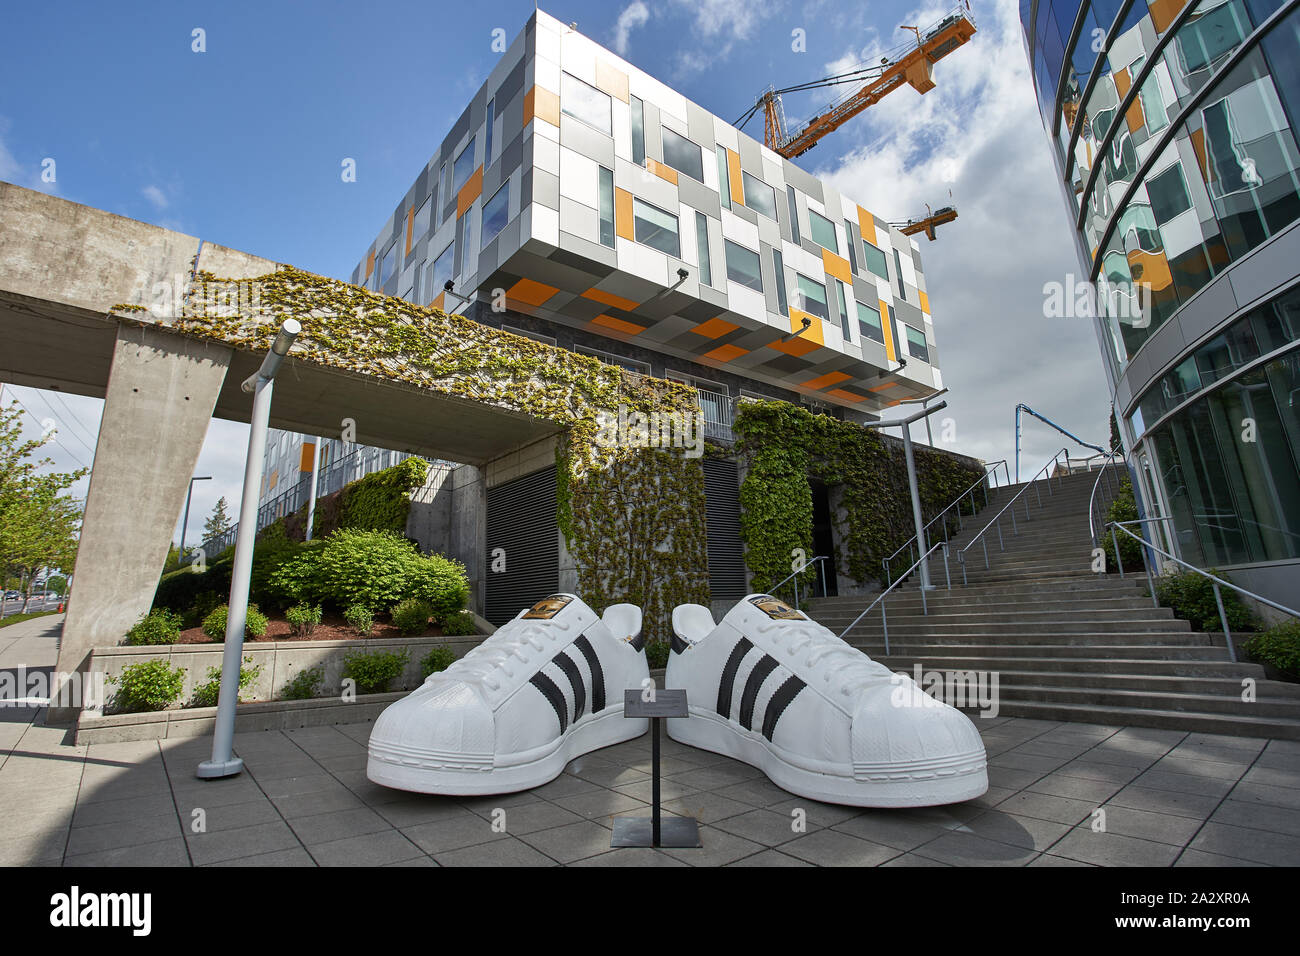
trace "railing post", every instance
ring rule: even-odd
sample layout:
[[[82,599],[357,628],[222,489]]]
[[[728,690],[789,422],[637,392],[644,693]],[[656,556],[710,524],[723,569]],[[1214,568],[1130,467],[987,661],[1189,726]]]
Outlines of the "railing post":
[[[1212,581],[1217,606],[1220,618],[1224,631],[1225,639],[1230,656],[1231,662],[1237,663],[1237,658],[1235,648],[1229,628],[1221,595],[1221,590],[1217,581]]]
[[[1124,580],[1124,571],[1122,563],[1122,558],[1118,547],[1117,538],[1114,526],[1111,529],[1112,541],[1114,549],[1115,557],[1121,580]]]
[[[963,586],[967,585],[966,563],[964,559],[964,552],[959,552],[958,556],[958,560],[961,567],[963,580]]]
[[[829,595],[826,587],[825,566],[825,561],[820,559],[819,568],[822,586],[822,596],[825,597]]]
[[[949,550],[945,543],[943,550],[945,570],[946,589],[950,591],[951,589],[951,580],[949,571],[948,552]]]
[[[882,626],[884,637],[884,644],[886,657],[890,655],[890,646],[887,626],[886,601],[881,601],[882,615]]]
[[[986,570],[990,569],[987,547],[987,541],[982,538],[982,543],[986,565]],[[999,529],[999,536],[1000,534],[1000,527]]]
[[[1147,549],[1144,545],[1141,549],[1143,560],[1144,568],[1147,574],[1149,590],[1153,601],[1153,607],[1159,606],[1156,594],[1150,561],[1147,554]]]

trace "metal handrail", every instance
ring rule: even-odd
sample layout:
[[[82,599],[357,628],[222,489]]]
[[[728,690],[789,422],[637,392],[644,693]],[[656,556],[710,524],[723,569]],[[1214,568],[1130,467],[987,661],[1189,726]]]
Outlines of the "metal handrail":
[[[927,533],[931,525],[943,517],[969,495],[972,507],[972,517],[976,512],[973,491],[977,486],[983,486],[984,505],[988,505],[988,491],[989,487],[986,483],[991,473],[995,474],[998,466],[1002,466],[1009,487],[1010,483],[1009,467],[1006,458],[992,463],[985,463],[983,475],[970,485],[923,527],[922,531]],[[887,584],[892,582],[891,563],[905,548],[909,551],[909,556],[914,556],[918,536],[914,534],[890,555],[882,560],[882,566]],[[958,506],[958,531],[962,530],[961,512]],[[944,541],[949,540],[947,522],[944,524]],[[925,541],[928,545],[928,532]]]
[[[1300,611],[1287,607],[1225,580],[1205,570],[1190,564],[1165,551],[1129,529],[1124,525],[1165,519],[1138,519],[1137,521],[1121,522],[1108,522],[1116,555],[1116,559],[1121,579],[1125,576],[1115,534],[1116,527],[1143,545],[1143,561],[1154,606],[1159,606],[1154,581],[1146,554],[1147,547],[1187,569],[1212,580],[1217,607],[1231,660],[1236,664],[1238,660],[1228,624],[1222,599],[1220,587],[1225,586],[1241,594],[1293,617],[1300,618]]]
[[[1106,457],[1090,494],[1089,505],[1089,517],[1090,535],[1094,548],[1098,546],[1099,540],[1094,520],[1095,514],[1095,504],[1098,490],[1109,465],[1113,465],[1117,456],[1122,462],[1123,458],[1122,446],[1116,445]],[[1108,491],[1111,489],[1110,480],[1106,478]],[[1111,491],[1113,501],[1118,486],[1117,482],[1116,491]]]
[[[775,594],[777,590],[787,582],[808,570],[814,564],[830,560],[830,556],[822,555],[806,561],[804,565],[770,588],[770,593]],[[821,576],[823,593],[826,593],[825,578],[825,568],[822,564],[819,569]],[[795,607],[799,610],[799,592],[798,581],[795,581]]]
[[[841,641],[877,604],[881,604],[882,618],[882,626],[884,637],[885,654],[890,655],[890,649],[885,605],[881,603],[893,589],[903,583],[922,562],[928,560],[935,550],[942,548],[944,553],[945,577],[947,590],[951,591],[951,580],[948,561],[948,541],[941,541],[936,543],[901,576],[878,595],[876,599],[853,620],[839,635]],[[926,597],[926,588],[919,587],[924,615],[928,616],[928,603]]]
[[[1064,455],[1068,460],[1068,448],[1063,448],[1052,456],[1024,485],[993,519],[980,530],[957,554],[958,562],[962,565],[963,585],[967,584],[965,553],[978,541],[982,541],[986,571],[989,567],[987,541],[983,540],[985,533],[996,524],[998,532],[1000,550],[1005,551],[1000,524],[1001,518],[1030,487],[1035,487],[1039,505],[1041,509],[1041,494],[1035,486],[1036,480]],[[1015,522],[1014,509],[1011,515],[1014,534],[1018,535],[1018,528]],[[1053,494],[1051,484],[1051,472],[1047,476],[1049,497]],[[1028,503],[1026,499],[1026,520],[1030,520]],[[1059,486],[1060,479],[1059,474],[1057,478]]]
[[[1093,449],[1102,455],[1106,455],[1106,449],[1081,439],[1023,403],[1018,403],[1015,410],[1015,440],[1016,480],[1019,481],[1019,470],[1021,443],[1021,411],[1026,411],[1081,446]]]

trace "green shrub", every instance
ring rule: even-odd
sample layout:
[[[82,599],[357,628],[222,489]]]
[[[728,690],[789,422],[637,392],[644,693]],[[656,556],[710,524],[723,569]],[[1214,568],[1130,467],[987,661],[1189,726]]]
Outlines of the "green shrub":
[[[340,497],[339,514],[339,528],[399,533],[405,528],[409,512],[409,493],[423,484],[427,478],[428,462],[421,458],[413,456],[390,468],[375,472],[345,486]]]
[[[427,627],[430,619],[433,615],[433,609],[429,602],[415,598],[411,598],[403,601],[393,608],[391,614],[393,623],[403,635],[416,635],[422,633]]]
[[[1214,594],[1214,583],[1209,579],[1190,570],[1161,576],[1156,583],[1157,597],[1160,604],[1173,609],[1175,615],[1190,621],[1195,630],[1218,632],[1222,627]],[[1255,630],[1258,626],[1255,616],[1233,589],[1220,587],[1220,591],[1229,628],[1234,632]],[[1226,581],[1231,579],[1211,568],[1211,572]]]
[[[1242,647],[1252,660],[1269,665],[1293,677],[1300,679],[1300,620],[1292,618],[1275,625],[1249,639]]]
[[[118,686],[113,698],[113,710],[126,713],[164,710],[181,696],[186,669],[173,666],[162,660],[150,660],[126,666],[118,677],[108,677],[107,682]]]
[[[433,673],[443,671],[456,660],[455,652],[449,647],[445,646],[435,646],[420,661],[422,680],[428,677]]]
[[[292,633],[299,636],[308,636],[321,621],[322,617],[322,611],[319,604],[314,605],[306,602],[302,602],[289,608],[285,612],[286,621],[290,625]]]
[[[467,611],[461,611],[447,617],[441,624],[443,636],[463,636],[476,635],[478,631],[478,626],[473,615]]]
[[[223,642],[226,634],[228,605],[222,604],[207,615],[202,622],[202,632],[214,642]],[[247,607],[245,630],[245,637],[257,638],[264,635],[270,622],[253,603]]]
[[[413,543],[393,533],[342,529],[330,535],[318,549],[301,552],[281,565],[269,578],[271,587],[305,600],[324,601],[340,608],[361,604],[371,608],[392,606],[408,598],[420,598],[432,604],[435,616],[442,618],[463,608],[468,595],[468,584],[464,567],[458,562],[436,555],[422,556]]]
[[[145,615],[127,632],[124,643],[131,646],[175,644],[179,638],[181,629],[181,616],[162,608],[155,608]]]
[[[653,669],[665,668],[668,662],[670,647],[669,642],[658,640],[651,640],[646,642],[645,647],[649,667]]]
[[[155,593],[153,606],[182,614],[184,627],[197,626],[209,610],[226,600],[229,593],[233,561],[218,559],[208,555],[207,570],[196,574],[188,561],[175,571],[162,575]],[[216,599],[206,606],[201,606],[211,599],[206,595],[217,595]]]
[[[324,668],[320,665],[301,670],[282,689],[280,697],[285,700],[297,700],[310,699],[316,697],[324,677]]]
[[[352,679],[361,693],[374,693],[383,692],[391,681],[402,673],[409,660],[409,652],[357,652],[347,655],[343,660],[342,678]]]
[[[370,608],[363,605],[350,605],[344,612],[344,620],[361,636],[369,636],[373,626],[373,614]]]
[[[207,674],[208,680],[204,683],[194,688],[190,706],[195,707],[215,707],[218,703],[222,668],[209,666]],[[239,674],[239,690],[243,690],[257,678],[263,666],[259,664],[250,668],[240,667]],[[244,657],[244,663],[252,663],[252,657]]]
[[[1107,570],[1117,574],[1119,570],[1115,553],[1115,542],[1117,542],[1125,573],[1141,572],[1143,568],[1143,547],[1136,539],[1125,534],[1123,530],[1115,529],[1113,539],[1110,529],[1102,531],[1107,559]],[[1121,477],[1120,489],[1107,510],[1106,522],[1127,522],[1137,520],[1139,516],[1131,482],[1128,477]],[[1136,534],[1142,535],[1141,526],[1125,525]]]

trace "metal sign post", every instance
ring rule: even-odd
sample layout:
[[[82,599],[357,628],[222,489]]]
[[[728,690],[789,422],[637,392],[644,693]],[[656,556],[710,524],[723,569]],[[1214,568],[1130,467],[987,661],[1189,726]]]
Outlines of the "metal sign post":
[[[701,846],[697,820],[693,817],[672,817],[662,820],[660,797],[660,723],[665,718],[684,718],[689,717],[686,690],[649,689],[645,694],[641,689],[625,689],[625,718],[649,718],[652,725],[652,817],[619,817],[615,819],[611,847],[655,847],[684,848]]]

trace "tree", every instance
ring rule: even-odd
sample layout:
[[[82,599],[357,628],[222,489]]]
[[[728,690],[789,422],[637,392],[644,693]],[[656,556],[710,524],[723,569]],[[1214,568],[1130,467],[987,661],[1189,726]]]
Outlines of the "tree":
[[[51,575],[46,580],[46,586],[47,590],[54,593],[60,597],[65,597],[67,590],[67,582],[66,578],[60,575]]]
[[[222,495],[214,506],[213,512],[205,522],[203,540],[206,541],[225,534],[230,531],[232,525],[227,509],[226,499]]]
[[[49,458],[35,459],[32,454],[53,438],[53,431],[36,439],[23,440],[20,408],[15,402],[7,409],[0,408],[0,577],[17,576],[22,583],[22,590],[28,599],[36,574],[44,568],[68,569],[74,565],[82,506],[64,492],[87,473],[85,469],[64,473],[40,470],[54,464]]]

